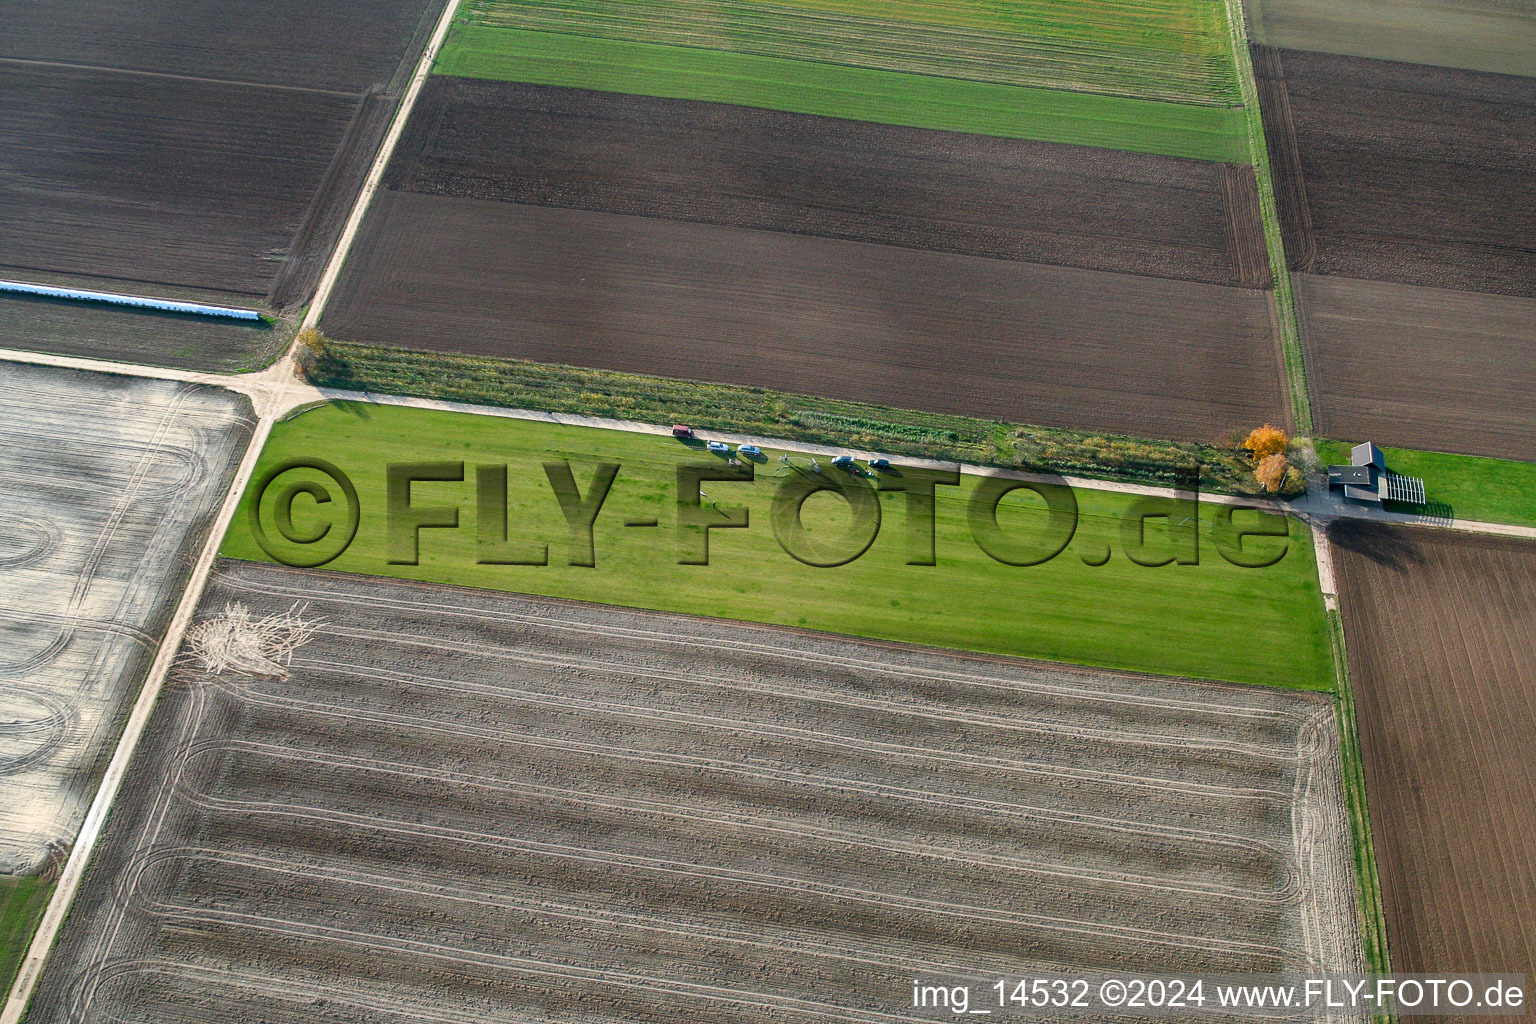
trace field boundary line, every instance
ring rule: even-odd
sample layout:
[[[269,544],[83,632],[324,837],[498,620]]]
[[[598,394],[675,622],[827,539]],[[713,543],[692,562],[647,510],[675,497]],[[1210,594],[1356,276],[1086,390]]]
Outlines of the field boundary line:
[[[1274,294],[1283,363],[1286,375],[1295,434],[1310,436],[1314,426],[1301,343],[1298,314],[1281,231],[1272,173],[1248,39],[1242,0],[1225,0],[1232,49],[1244,107],[1250,153],[1258,186],[1261,217],[1274,283]]]
[[[0,63],[51,68],[60,68],[83,71],[185,81],[197,83],[224,85],[241,88],[282,91],[355,98],[363,94],[363,90],[347,91],[278,83],[264,83],[252,81],[192,75],[82,63],[11,57],[0,57]]]
[[[296,338],[283,358],[262,374],[231,377],[70,357],[29,354],[19,361],[71,368],[212,384],[251,396],[258,419],[243,456],[170,621],[46,909],[16,975],[0,1016],[0,1024],[21,1024],[54,943],[81,884],[92,853],[206,585],[225,534],[237,510],[274,424],[298,391],[302,403],[304,387],[295,374]],[[416,72],[397,109],[315,293],[300,330],[316,323],[416,100],[447,35],[461,0],[447,0],[433,33],[418,62]]]
[[[393,118],[389,129],[381,141],[376,155],[342,232],[316,288],[305,316],[300,325],[300,332],[316,326],[333,289],[367,212],[380,186],[385,171],[425,82],[431,74],[437,55],[442,48],[462,0],[447,0],[443,10]],[[290,364],[298,345],[296,339],[283,363]]]
[[[602,417],[466,403],[448,400],[354,391],[327,387],[313,387],[315,394],[329,401],[354,401],[372,404],[448,412],[671,437],[671,426]],[[1076,489],[1107,491],[1141,496],[1168,497],[1183,493],[1178,488],[1081,477],[1061,476],[947,460],[934,460],[913,455],[892,460],[904,465],[932,468],[958,467],[963,474],[1045,483],[1065,482]],[[757,435],[708,430],[699,435],[733,444],[754,444],[784,452],[831,457],[850,454],[865,459],[881,456],[879,452]],[[1294,515],[1292,508],[1273,499],[1201,492],[1200,501],[1260,508]],[[290,413],[306,403],[300,402],[290,407]]]
[[[184,634],[204,590],[224,534],[239,506],[244,486],[253,471],[274,421],[263,417],[252,434],[236,475],[236,485],[228,490],[151,667],[131,711],[118,744],[60,876],[53,895],[19,969],[0,1018],[0,1024],[19,1024],[74,896],[83,879],[87,863],[149,719]]]
[[[1326,612],[1335,664],[1339,709],[1339,721],[1345,805],[1353,840],[1357,914],[1367,969],[1384,975],[1392,973],[1389,940],[1368,806],[1368,798],[1352,682],[1347,661],[1347,651],[1342,614],[1336,604]],[[1373,1021],[1395,1022],[1394,1015],[1377,1012],[1372,1017]]]

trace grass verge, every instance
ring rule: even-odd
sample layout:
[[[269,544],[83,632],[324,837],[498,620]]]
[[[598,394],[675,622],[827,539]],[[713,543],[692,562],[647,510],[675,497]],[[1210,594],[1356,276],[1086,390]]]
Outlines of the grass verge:
[[[0,876],[0,1005],[4,1001],[31,941],[34,932],[52,894],[53,884],[36,877],[22,877]]]
[[[1427,509],[1405,507],[1404,511],[1424,512],[1472,521],[1536,527],[1536,463],[1523,462],[1455,454],[1383,447],[1389,469],[1400,474],[1421,477],[1426,481]],[[1350,443],[1323,440],[1315,443],[1319,458],[1326,464],[1347,464],[1350,460]]]
[[[1277,323],[1291,404],[1294,434],[1308,437],[1314,428],[1295,298],[1282,236],[1262,115],[1245,26],[1242,0],[1225,0],[1231,44],[1242,96],[1248,152],[1244,162],[1251,162],[1255,169],[1260,201],[1260,211],[1273,278]]]
[[[529,32],[460,22],[433,68],[441,74],[725,103],[897,125],[1092,146],[1219,161],[1247,162],[1242,110],[1010,85],[684,46],[661,45],[549,32]]]
[[[1366,786],[1352,686],[1349,673],[1341,613],[1330,609],[1327,613],[1337,684],[1341,753],[1347,812],[1351,830],[1356,884],[1358,921],[1364,949],[1366,970],[1372,974],[1391,974],[1390,954],[1372,831],[1369,817]]]
[[[696,427],[907,455],[1130,482],[1170,484],[1184,468],[1199,465],[1205,490],[1251,495],[1259,490],[1250,468],[1233,447],[1123,437],[919,412],[754,388],[711,384],[523,361],[430,353],[336,342],[309,335],[301,359],[301,370],[315,385],[524,409],[615,418],[657,424],[687,422]]]
[[[744,527],[710,530],[709,565],[679,565],[684,541],[678,528],[676,469],[682,463],[724,464],[720,459],[666,436],[363,403],[330,403],[276,425],[254,479],[299,457],[320,457],[336,465],[356,486],[362,516],[356,538],[328,569],[802,627],[830,632],[1130,670],[1311,689],[1331,689],[1335,681],[1309,529],[1288,519],[1288,538],[1249,538],[1247,549],[1286,553],[1269,568],[1237,568],[1218,554],[1211,531],[1215,507],[1201,508],[1199,564],[1150,567],[1130,562],[1122,525],[1134,496],[1095,490],[1077,491],[1078,526],[1063,553],[1039,566],[1007,566],[987,556],[972,537],[967,501],[979,478],[937,489],[934,535],[937,565],[912,565],[904,495],[886,492],[876,499],[884,526],[862,557],[831,569],[796,562],[779,547],[769,513],[775,491],[799,471],[782,468],[771,450],[758,468],[756,481],[706,482],[702,491]],[[385,498],[387,464],[462,461],[464,481],[421,482],[411,488],[413,507],[457,508],[458,528],[420,530],[419,564],[400,564],[412,544],[408,528],[391,547]],[[565,519],[541,463],[568,459],[581,495],[589,495],[599,461],[622,466],[596,521],[593,568],[567,564],[582,545],[570,543]],[[476,465],[508,465],[508,532],[515,546],[547,545],[547,566],[480,563]],[[282,493],[297,494],[291,533],[314,532],[339,504],[321,506],[296,488],[317,477],[295,468],[267,489],[261,517],[269,536],[277,536],[271,508]],[[998,524],[1010,544],[1044,540],[1047,520],[1041,502],[1018,490],[1001,503]],[[822,492],[804,503],[805,522],[815,541],[840,552],[850,520],[846,503]],[[251,531],[249,491],[222,545],[222,555],[268,560]],[[1168,519],[1146,523],[1147,552],[1172,553]],[[485,520],[494,534],[499,512]],[[651,529],[625,524],[652,519]]]

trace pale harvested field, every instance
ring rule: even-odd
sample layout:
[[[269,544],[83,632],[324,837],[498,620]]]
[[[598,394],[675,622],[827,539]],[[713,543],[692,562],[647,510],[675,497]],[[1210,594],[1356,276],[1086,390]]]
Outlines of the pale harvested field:
[[[239,600],[258,615],[304,603],[320,631],[292,658],[288,677],[210,674],[187,662],[174,671],[32,1006],[30,1022],[326,1022],[889,1021],[909,1019],[910,980],[1038,969],[1341,970],[1359,966],[1333,711],[1321,695],[1095,672],[736,624],[236,562],[221,562],[198,614],[205,619]]]
[[[1394,969],[1403,972],[1526,972],[1536,963],[1536,851],[1530,839],[1536,814],[1536,764],[1530,753],[1536,718],[1536,545],[1529,541],[1355,522],[1337,524],[1331,531],[1361,731],[1362,752]]]
[[[71,843],[91,798],[123,713],[136,691],[251,430],[252,420],[247,400],[216,388],[0,363],[0,764],[0,874],[35,869],[48,859],[50,844]]]

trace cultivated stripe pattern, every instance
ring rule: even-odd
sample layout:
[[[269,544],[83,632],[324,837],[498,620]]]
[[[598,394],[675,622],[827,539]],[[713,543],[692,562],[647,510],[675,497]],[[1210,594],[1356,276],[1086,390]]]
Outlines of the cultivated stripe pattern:
[[[673,1017],[700,1022],[905,1020],[913,975],[962,978],[1035,969],[1350,970],[1358,967],[1332,708],[1316,695],[1094,672],[335,574],[224,562],[208,587],[200,615],[240,600],[258,615],[305,600],[320,632],[294,656],[288,679],[208,674],[187,663],[170,680],[140,756],[145,769],[129,779],[29,1016],[30,1021],[617,1021]]]

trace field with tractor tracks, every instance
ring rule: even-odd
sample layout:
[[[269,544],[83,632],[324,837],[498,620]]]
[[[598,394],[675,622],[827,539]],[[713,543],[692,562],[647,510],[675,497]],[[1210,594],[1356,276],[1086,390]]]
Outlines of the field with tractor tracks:
[[[253,422],[247,401],[229,392],[191,385],[3,363],[0,379],[0,579],[0,788],[0,875],[37,871],[73,843],[127,707],[131,703],[248,437]]]
[[[1340,796],[1336,721],[1329,700],[1312,695],[977,658],[800,632],[223,561],[199,609],[199,623],[293,613],[314,632],[280,662],[222,667],[186,656],[171,678],[28,1017],[35,1024],[87,1019],[170,1022],[604,1021],[679,1018],[699,1023],[909,1020],[913,976],[974,979],[1035,969],[1188,971],[1357,970],[1359,957]]]
[[[389,187],[410,193],[479,199],[761,229],[937,251],[1249,287],[1267,287],[1270,282],[1253,170],[1248,166],[874,124],[726,105],[434,75],[425,88],[385,179]]]
[[[1403,972],[1526,972],[1536,956],[1530,922],[1536,918],[1536,863],[1530,838],[1536,806],[1536,777],[1530,756],[1530,738],[1536,726],[1536,542],[1344,521],[1330,530],[1354,687],[1371,818],[1394,969]]]
[[[7,5],[0,47],[0,278],[241,306],[275,313],[303,306],[311,293],[444,0],[390,0],[384,2],[229,4],[190,0],[148,5],[99,0],[76,4],[62,21],[56,5],[25,0]],[[122,345],[88,318],[76,320],[5,295],[0,303],[0,346],[134,357],[142,347],[132,326]],[[201,358],[151,360],[231,369],[260,362],[270,355],[270,339],[255,329],[240,335],[214,325],[202,339],[177,331]]]
[[[331,337],[370,344],[507,357],[793,391],[896,407],[1142,436],[1211,441],[1252,423],[1286,422],[1286,400],[1270,297],[1263,291],[942,253],[762,230],[387,190],[378,195],[320,326]]]

